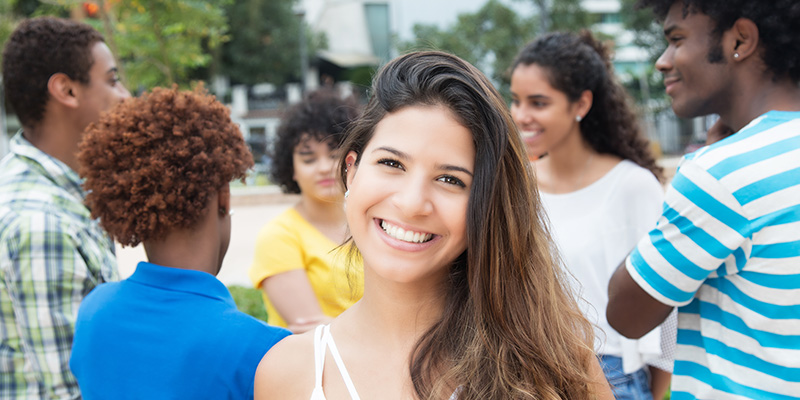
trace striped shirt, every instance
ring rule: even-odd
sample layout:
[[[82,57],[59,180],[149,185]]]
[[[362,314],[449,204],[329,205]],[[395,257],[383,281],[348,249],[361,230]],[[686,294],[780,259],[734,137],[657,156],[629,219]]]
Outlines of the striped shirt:
[[[19,133],[10,142],[10,153],[0,161],[0,399],[71,399],[80,397],[77,383],[68,368],[75,321],[80,301],[99,283],[118,279],[113,243],[90,216],[89,210],[83,205],[84,194],[78,175],[65,164],[36,148]]]
[[[635,281],[652,296],[665,304],[679,306],[678,345],[672,383],[672,399],[790,399],[800,395],[800,112],[771,112],[757,118],[733,136],[685,157],[665,197],[664,210],[656,228],[643,238],[627,261],[627,269]]]

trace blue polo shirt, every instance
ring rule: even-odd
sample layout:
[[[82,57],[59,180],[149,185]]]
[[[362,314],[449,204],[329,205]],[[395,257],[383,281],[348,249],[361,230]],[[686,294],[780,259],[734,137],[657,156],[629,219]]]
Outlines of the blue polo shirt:
[[[99,285],[84,299],[78,313],[70,366],[77,379],[84,399],[252,399],[255,371],[260,360],[272,346],[290,333],[284,329],[270,326],[238,310],[228,290],[216,277],[204,272],[166,267],[140,261],[134,274],[127,280]]]

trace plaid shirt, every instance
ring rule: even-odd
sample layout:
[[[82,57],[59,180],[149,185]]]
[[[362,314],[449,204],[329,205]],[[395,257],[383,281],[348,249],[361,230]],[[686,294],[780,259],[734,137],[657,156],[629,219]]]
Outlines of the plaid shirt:
[[[0,161],[0,399],[67,399],[80,398],[77,382],[68,367],[76,318],[80,302],[93,288],[103,282],[119,280],[112,242],[96,222],[91,219],[89,210],[83,205],[84,194],[78,174],[60,161],[39,150],[18,133],[11,141],[10,153]]]

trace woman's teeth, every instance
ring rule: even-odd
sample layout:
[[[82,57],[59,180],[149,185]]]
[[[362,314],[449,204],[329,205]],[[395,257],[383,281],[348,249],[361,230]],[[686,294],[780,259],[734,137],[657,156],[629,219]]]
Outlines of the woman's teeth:
[[[402,241],[416,243],[423,243],[430,240],[433,235],[429,233],[423,233],[411,231],[407,231],[402,228],[390,224],[385,221],[381,221],[381,226],[386,233],[391,237]]]

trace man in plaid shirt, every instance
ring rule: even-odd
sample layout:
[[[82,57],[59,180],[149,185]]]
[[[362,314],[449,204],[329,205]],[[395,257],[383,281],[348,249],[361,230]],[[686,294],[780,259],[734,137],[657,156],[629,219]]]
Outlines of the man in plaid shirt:
[[[118,279],[113,243],[90,216],[89,210],[83,205],[84,194],[77,172],[76,151],[84,129],[98,118],[100,113],[130,95],[118,78],[114,58],[98,32],[86,24],[55,18],[37,18],[22,22],[9,39],[4,49],[2,69],[7,98],[21,122],[22,130],[12,138],[9,154],[0,161],[0,399],[80,399],[78,386],[68,367],[76,317],[80,301],[98,284]]]

